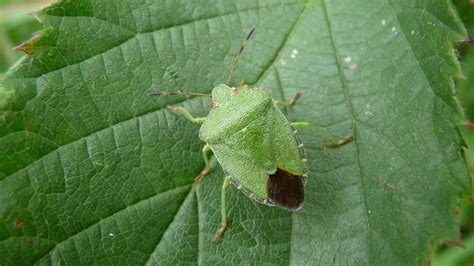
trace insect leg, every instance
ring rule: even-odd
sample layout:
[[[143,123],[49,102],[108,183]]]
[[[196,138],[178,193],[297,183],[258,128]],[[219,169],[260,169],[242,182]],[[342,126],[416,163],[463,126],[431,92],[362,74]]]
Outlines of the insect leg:
[[[203,159],[205,163],[205,167],[201,172],[195,179],[195,184],[199,182],[202,177],[207,175],[211,170],[211,166],[209,162],[209,158],[208,157],[207,152],[211,150],[211,148],[209,144],[207,144],[203,147],[202,152]]]
[[[352,134],[348,135],[348,136],[341,140],[338,140],[323,128],[311,123],[305,122],[294,122],[290,124],[292,125],[291,126],[295,128],[311,128],[315,130],[322,137],[331,142],[333,147],[339,147],[353,140],[354,138]]]
[[[226,192],[231,182],[231,177],[227,176],[224,181],[221,192],[221,226],[217,232],[213,240],[213,242],[217,243],[223,235],[225,231],[228,226],[227,222],[226,205]]]
[[[296,91],[292,98],[288,103],[288,108],[292,108],[297,101],[301,95],[301,92],[300,91]]]
[[[197,124],[201,124],[204,123],[205,119],[204,117],[198,117],[196,118],[191,115],[185,108],[181,107],[177,107],[169,105],[168,104],[167,108],[172,111],[183,115],[185,117],[192,122]]]
[[[291,100],[287,102],[284,102],[277,100],[274,101],[275,103],[283,106],[288,108],[292,108],[294,106],[301,95],[301,93],[300,91],[296,91]]]

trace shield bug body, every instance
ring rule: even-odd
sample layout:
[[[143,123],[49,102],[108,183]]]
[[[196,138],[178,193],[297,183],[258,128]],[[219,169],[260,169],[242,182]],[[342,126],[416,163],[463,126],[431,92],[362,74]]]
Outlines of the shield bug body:
[[[212,150],[214,154],[233,184],[251,198],[261,203],[277,205],[292,210],[296,210],[302,207],[304,196],[304,186],[307,173],[306,157],[303,146],[296,132],[273,100],[270,93],[265,89],[244,87],[239,89],[231,88],[226,85],[220,85],[212,90],[213,106],[200,130],[200,137]]]
[[[226,175],[221,192],[221,226],[213,241],[218,241],[223,234],[227,227],[226,204],[226,191],[231,183],[250,198],[260,203],[279,206],[291,211],[299,210],[303,206],[304,198],[304,188],[307,176],[307,160],[303,145],[295,128],[313,127],[334,145],[339,146],[351,140],[351,135],[341,141],[337,141],[323,129],[305,122],[290,123],[277,106],[279,102],[273,99],[269,91],[263,88],[252,88],[245,85],[238,88],[228,86],[231,80],[232,74],[243,51],[254,30],[251,30],[235,57],[226,85],[222,84],[215,87],[212,91],[212,107],[207,117],[203,118],[194,118],[184,107],[168,106],[170,110],[182,114],[191,121],[202,125],[199,133],[200,139],[206,143],[202,151],[206,167],[196,178],[196,183],[202,177],[208,174],[211,169],[208,160],[208,151],[212,150]],[[175,95],[210,96],[202,93],[158,92],[150,94],[164,96]],[[299,92],[285,105],[291,107],[299,97]]]

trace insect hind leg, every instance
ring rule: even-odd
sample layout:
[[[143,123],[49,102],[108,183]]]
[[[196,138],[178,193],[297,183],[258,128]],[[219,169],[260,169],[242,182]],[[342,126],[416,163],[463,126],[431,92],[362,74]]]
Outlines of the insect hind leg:
[[[340,140],[335,143],[334,142],[332,146],[337,148],[338,147],[342,146],[348,143],[349,142],[351,142],[354,138],[352,134],[349,134],[349,135],[345,137],[346,138]]]
[[[209,158],[207,153],[211,150],[211,146],[208,144],[207,144],[203,147],[202,152],[202,154],[205,165],[205,167],[201,172],[194,180],[194,184],[198,184],[200,182],[201,178],[207,175],[208,175],[211,170],[211,166],[209,162]]]
[[[231,183],[231,176],[227,176],[224,181],[221,191],[221,226],[217,232],[213,240],[214,243],[216,243],[220,240],[228,226],[226,208],[226,192]]]

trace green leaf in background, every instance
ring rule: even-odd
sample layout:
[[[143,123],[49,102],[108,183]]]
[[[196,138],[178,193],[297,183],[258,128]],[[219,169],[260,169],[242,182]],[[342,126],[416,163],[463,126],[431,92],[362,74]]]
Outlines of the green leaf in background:
[[[434,240],[457,238],[458,223],[455,213],[460,193],[469,190],[470,182],[462,155],[462,141],[456,126],[463,121],[453,95],[453,79],[461,75],[451,42],[464,39],[466,34],[448,0],[411,1],[393,0],[351,1],[347,0],[221,1],[75,1],[63,1],[38,13],[45,26],[38,38],[25,43],[25,48],[33,57],[24,59],[12,69],[3,85],[10,96],[0,115],[0,263],[139,264],[213,263],[336,264],[423,264]],[[308,154],[310,168],[304,209],[295,213],[254,203],[235,189],[229,189],[228,207],[231,224],[220,245],[210,243],[219,225],[219,196],[223,173],[214,161],[214,171],[194,190],[193,180],[203,167],[200,150],[203,145],[198,138],[198,127],[164,109],[165,104],[180,104],[200,115],[206,115],[211,101],[205,98],[150,98],[146,93],[156,90],[182,90],[208,92],[216,85],[224,82],[234,54],[248,30],[257,27],[256,35],[241,59],[234,81],[271,88],[275,99],[288,99],[297,90],[303,91],[299,103],[287,114],[291,121],[307,121],[322,125],[340,139],[352,132],[357,140],[339,149],[323,150],[324,141],[308,130],[299,130]]]
[[[21,58],[22,53],[12,51],[13,47],[18,44],[31,37],[32,33],[41,29],[41,26],[33,16],[26,16],[26,14],[34,10],[36,10],[52,1],[50,0],[17,0],[13,1],[5,0],[0,0],[0,79],[2,79],[3,73],[16,61]]]

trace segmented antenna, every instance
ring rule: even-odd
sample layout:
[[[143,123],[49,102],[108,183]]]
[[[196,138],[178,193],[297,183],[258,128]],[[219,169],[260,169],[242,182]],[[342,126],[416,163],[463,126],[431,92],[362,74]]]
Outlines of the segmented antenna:
[[[202,93],[188,92],[182,92],[178,90],[179,91],[171,92],[152,92],[147,95],[151,96],[211,96],[211,94]]]
[[[252,28],[243,42],[239,50],[236,54],[234,59],[232,65],[228,78],[226,82],[227,85],[231,85],[230,84],[234,70],[235,71],[237,64],[238,60],[239,60],[242,53],[245,48],[249,42],[251,37],[253,34],[255,30],[255,28]]]

